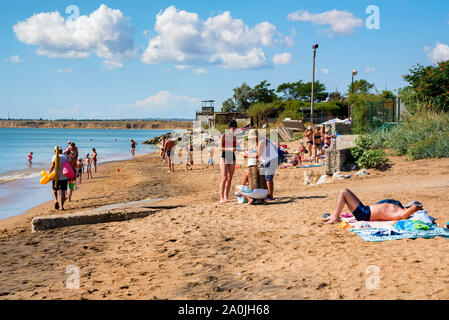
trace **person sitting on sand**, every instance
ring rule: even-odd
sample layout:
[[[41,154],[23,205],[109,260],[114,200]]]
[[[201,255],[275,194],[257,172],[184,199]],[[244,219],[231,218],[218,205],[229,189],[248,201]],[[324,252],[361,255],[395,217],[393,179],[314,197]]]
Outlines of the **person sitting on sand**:
[[[243,197],[248,200],[248,204],[251,205],[257,203],[264,203],[264,201],[268,196],[268,190],[265,185],[265,181],[264,177],[259,177],[260,173],[257,167],[257,158],[249,158],[248,161],[247,168],[244,172],[242,180],[242,184],[235,187],[235,193]]]
[[[207,168],[209,168],[209,166],[215,167],[214,166],[214,151],[212,147],[208,147],[207,149],[208,155]]]
[[[340,191],[338,195],[336,208],[330,216],[323,219],[323,223],[330,224],[338,223],[342,212],[345,206],[345,204],[353,214],[357,221],[394,221],[405,220],[407,219],[416,212],[423,209],[423,205],[417,201],[412,201],[404,207],[398,201],[384,200],[377,204],[369,206],[365,206],[350,190],[345,188]]]
[[[291,164],[294,166],[298,166],[298,165],[302,166],[301,152],[299,151],[295,151],[294,154],[294,156],[292,160],[291,159]]]

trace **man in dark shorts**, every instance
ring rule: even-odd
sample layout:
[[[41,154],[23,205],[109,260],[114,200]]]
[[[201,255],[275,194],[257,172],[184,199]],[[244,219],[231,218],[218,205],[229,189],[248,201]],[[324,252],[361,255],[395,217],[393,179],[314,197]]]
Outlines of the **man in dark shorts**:
[[[323,219],[324,223],[329,224],[338,223],[340,220],[340,216],[345,206],[346,205],[358,221],[393,221],[406,220],[416,212],[422,210],[423,210],[423,204],[417,201],[412,201],[404,207],[399,201],[389,199],[381,201],[374,205],[369,206],[365,206],[350,190],[345,188],[339,192],[336,208],[332,214],[328,217]]]
[[[64,210],[64,203],[66,199],[66,195],[68,184],[68,179],[63,173],[63,164],[67,162],[71,162],[70,156],[62,154],[62,151],[59,147],[58,154],[58,180],[57,182],[53,180],[52,182],[53,196],[55,204],[55,210],[61,209],[59,210]],[[56,154],[52,159],[51,166],[48,174],[52,173],[55,168]],[[60,191],[60,203],[59,205],[58,198],[58,191]]]
[[[166,141],[165,143],[163,152],[165,152],[167,157],[168,163],[169,173],[174,172],[173,153],[173,149],[176,144],[177,143],[170,138],[172,137],[169,137]]]

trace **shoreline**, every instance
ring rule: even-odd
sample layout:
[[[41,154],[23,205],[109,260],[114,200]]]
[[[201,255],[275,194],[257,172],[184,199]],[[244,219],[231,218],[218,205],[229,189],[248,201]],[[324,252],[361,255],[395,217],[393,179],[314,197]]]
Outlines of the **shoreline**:
[[[15,128],[50,129],[117,129],[140,130],[170,130],[187,129],[192,128],[192,120],[181,121],[173,120],[103,120],[105,121],[97,120],[69,120],[65,121],[61,120],[0,120],[0,128]]]
[[[159,153],[156,149],[155,151],[142,154],[127,159],[113,160],[109,160],[104,162],[100,162],[97,166],[99,170],[106,166],[119,165],[123,162],[130,161],[148,156]],[[37,179],[37,177],[27,177],[29,178],[18,179],[10,181],[0,184],[0,187],[5,187],[10,186],[15,184],[13,191],[19,190],[19,191],[24,189],[24,185],[31,183],[31,179]],[[53,200],[46,200],[34,206],[30,207],[24,212],[10,216],[4,218],[0,217],[0,229],[2,221],[3,221],[17,217],[24,216],[35,209],[40,207],[50,202],[53,203]],[[48,190],[44,190],[44,188],[37,189],[38,195],[42,195],[48,192],[49,197],[52,198],[50,188],[50,184],[46,185]],[[33,190],[33,185],[37,185],[41,186],[40,183],[33,180],[31,184]],[[37,203],[35,195],[34,199],[28,201],[27,203]],[[74,194],[77,192],[80,190],[76,190]],[[40,169],[45,170],[45,167]],[[11,201],[11,199],[8,200]]]

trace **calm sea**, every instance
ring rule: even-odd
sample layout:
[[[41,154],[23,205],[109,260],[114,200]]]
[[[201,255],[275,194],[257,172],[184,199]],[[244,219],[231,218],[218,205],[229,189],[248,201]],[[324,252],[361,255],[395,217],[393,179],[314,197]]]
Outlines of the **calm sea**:
[[[33,207],[52,199],[49,185],[42,186],[39,182],[41,170],[48,171],[54,151],[56,145],[66,148],[68,140],[77,144],[79,152],[79,157],[84,157],[86,153],[91,154],[92,148],[96,148],[98,155],[98,162],[101,163],[118,160],[131,159],[130,148],[130,140],[134,139],[138,144],[136,151],[137,155],[156,151],[156,147],[142,144],[146,140],[169,132],[169,130],[158,130],[84,129],[44,129],[0,128],[0,219],[22,214]],[[30,152],[33,152],[33,161],[32,168],[28,167],[27,157]]]

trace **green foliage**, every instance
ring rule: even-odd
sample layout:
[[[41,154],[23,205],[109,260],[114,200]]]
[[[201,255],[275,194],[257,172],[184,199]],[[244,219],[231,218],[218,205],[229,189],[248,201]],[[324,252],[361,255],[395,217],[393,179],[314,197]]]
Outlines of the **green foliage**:
[[[305,103],[301,101],[296,101],[292,100],[294,101],[288,101],[282,102],[279,104],[282,111],[279,116],[280,119],[291,118],[289,119],[296,120],[303,120],[303,115],[300,109],[306,107]]]
[[[408,82],[410,86],[409,87],[415,94],[413,98],[415,99],[416,111],[433,111],[431,112],[449,111],[449,60],[447,61],[438,63],[437,65],[423,66],[419,64],[408,71],[410,71],[410,73],[403,76],[404,80]]]
[[[253,91],[253,95],[252,99],[254,103],[271,103],[278,98],[276,94],[274,89],[270,89],[268,88],[272,85],[269,83],[268,84],[266,80],[264,81],[254,87]]]
[[[377,150],[365,150],[362,155],[361,155],[357,161],[357,164],[361,167],[369,169],[370,168],[381,168],[385,166],[385,165],[389,163],[389,161],[384,151],[379,149]]]
[[[237,111],[237,108],[233,100],[234,99],[228,98],[230,99],[225,100],[222,105],[222,112],[233,112]]]
[[[449,114],[445,113],[438,113],[419,112],[409,117],[399,126],[394,128],[387,132],[370,132],[368,135],[371,142],[371,146],[380,148],[388,148],[393,150],[399,155],[406,155],[412,160],[434,158],[449,157]]]
[[[311,100],[312,82],[305,83],[301,81],[291,83],[283,83],[277,88],[277,92],[283,94],[283,100],[300,100],[306,102],[310,102]],[[314,85],[314,101],[319,102],[324,101],[328,96],[325,85],[319,81],[316,81]]]
[[[362,156],[365,150],[361,147],[356,145],[357,146],[353,146],[355,147],[350,148],[350,153],[352,157],[354,162],[357,162]]]
[[[366,80],[362,79],[358,80],[357,80],[350,84],[348,90],[348,94],[355,94],[364,93],[366,94],[370,92],[375,86],[374,84],[370,83]]]

